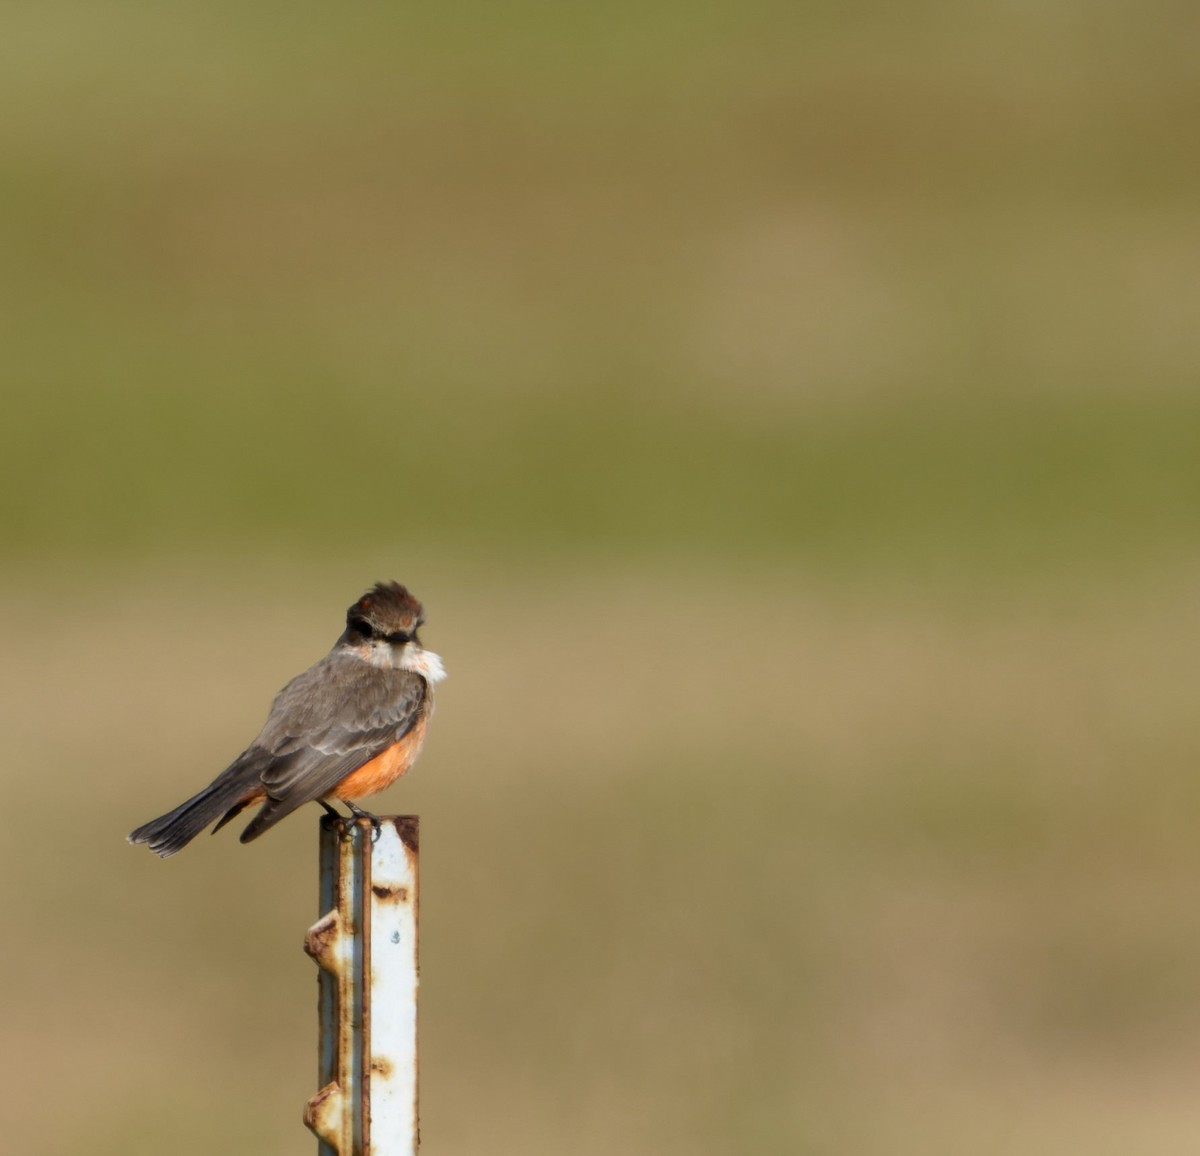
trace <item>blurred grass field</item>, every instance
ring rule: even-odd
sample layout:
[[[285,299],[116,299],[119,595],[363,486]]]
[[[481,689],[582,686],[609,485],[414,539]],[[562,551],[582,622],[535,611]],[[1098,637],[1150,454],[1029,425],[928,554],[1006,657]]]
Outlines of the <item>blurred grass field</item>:
[[[422,815],[422,1117],[426,1153],[912,1155],[1191,1153],[1200,1123],[1200,925],[1195,912],[1200,436],[1197,16],[1177,3],[1027,6],[696,4],[400,8],[105,2],[14,5],[0,43],[0,322],[7,421],[0,423],[0,715],[9,750],[2,850],[14,944],[7,963],[4,1135],[33,1155],[305,1151],[299,1108],[315,1088],[315,982],[299,942],[314,913],[316,808],[243,849],[227,831],[162,864],[123,844],[123,833],[201,786],[253,736],[276,688],[329,647],[346,604],[379,577],[405,580],[428,604],[427,640],[451,670],[423,762],[377,806]]]

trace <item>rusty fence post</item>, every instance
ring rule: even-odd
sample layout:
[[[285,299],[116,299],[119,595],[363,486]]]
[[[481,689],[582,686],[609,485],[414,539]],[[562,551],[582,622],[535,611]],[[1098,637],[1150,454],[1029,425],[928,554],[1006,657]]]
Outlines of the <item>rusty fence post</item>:
[[[417,1098],[418,872],[418,816],[383,817],[377,829],[369,819],[336,819],[326,815],[320,825],[320,918],[307,933],[305,949],[319,965],[319,1090],[306,1105],[304,1121],[319,1139],[319,1156],[415,1156],[419,1142]]]

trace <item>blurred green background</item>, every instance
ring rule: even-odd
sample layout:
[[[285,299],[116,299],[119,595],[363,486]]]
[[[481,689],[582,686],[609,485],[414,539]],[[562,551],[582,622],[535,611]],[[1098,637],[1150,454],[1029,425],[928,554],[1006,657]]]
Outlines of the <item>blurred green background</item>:
[[[376,578],[401,578],[427,602],[426,640],[451,670],[423,761],[376,809],[422,814],[422,1149],[430,1154],[717,1154],[1193,1153],[1200,1128],[1200,787],[1196,722],[1200,481],[1200,17],[1184,3],[745,3],[357,5],[53,0],[7,6],[0,43],[0,319],[6,418],[0,428],[0,706],[6,743],[3,1130],[14,1151],[49,1155],[312,1151],[299,1109],[315,1088],[315,971],[299,947],[316,905],[316,807],[246,848],[225,832],[162,864],[122,836],[204,784],[255,734],[275,689],[329,647],[345,606]]]

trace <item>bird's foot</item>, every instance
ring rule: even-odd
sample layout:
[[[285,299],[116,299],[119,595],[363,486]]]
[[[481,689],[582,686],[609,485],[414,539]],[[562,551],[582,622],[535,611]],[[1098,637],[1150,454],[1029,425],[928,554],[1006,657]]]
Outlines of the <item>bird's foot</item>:
[[[343,799],[342,802],[351,812],[355,820],[366,819],[371,823],[373,830],[373,841],[378,840],[381,829],[381,820],[377,815],[362,809],[349,800]]]

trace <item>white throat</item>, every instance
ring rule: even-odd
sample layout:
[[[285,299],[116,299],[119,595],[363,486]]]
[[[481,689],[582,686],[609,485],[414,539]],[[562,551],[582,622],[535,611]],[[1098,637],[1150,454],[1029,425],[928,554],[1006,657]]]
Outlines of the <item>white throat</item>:
[[[409,644],[404,647],[399,664],[401,668],[420,674],[432,684],[442,680],[447,676],[440,656],[433,652],[425,650],[415,644]]]
[[[424,649],[415,642],[393,644],[378,638],[350,648],[358,657],[374,666],[386,669],[401,669],[417,673],[433,684],[445,678],[446,674],[441,658],[435,653]]]

